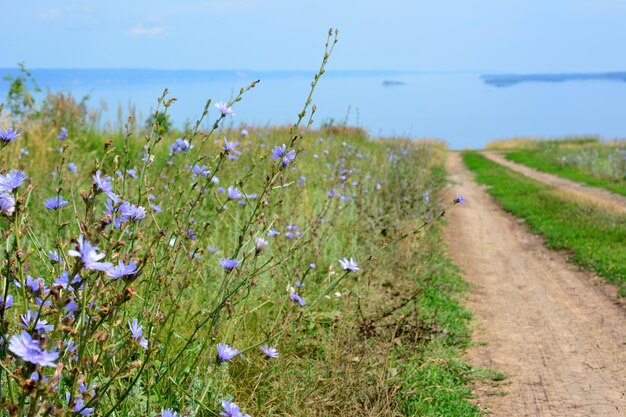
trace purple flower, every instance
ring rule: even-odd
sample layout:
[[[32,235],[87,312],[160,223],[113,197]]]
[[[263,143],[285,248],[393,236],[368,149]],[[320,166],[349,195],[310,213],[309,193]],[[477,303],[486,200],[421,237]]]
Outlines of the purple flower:
[[[299,294],[295,293],[290,295],[290,300],[298,302],[301,306],[305,306],[307,304],[304,298],[302,298]]]
[[[427,191],[423,193],[423,196],[425,203],[429,203],[430,201],[430,196],[428,191]]]
[[[257,237],[255,243],[255,249],[257,254],[261,253],[267,246],[268,245],[268,241],[265,239],[261,237]]]
[[[57,139],[62,140],[63,140],[69,137],[69,135],[67,130],[65,127],[61,127],[60,129],[60,133],[58,134]]]
[[[8,294],[5,302],[4,296],[0,295],[0,311],[2,311],[11,308],[13,305],[13,296]]]
[[[210,173],[206,165],[202,165],[202,166],[196,164],[195,163],[191,169],[192,174],[196,176],[208,176]]]
[[[74,412],[79,412],[79,415],[84,416],[89,416],[93,415],[95,408],[86,408],[85,405],[84,400],[81,398],[77,398],[74,406],[73,409]]]
[[[309,266],[310,269],[316,269],[317,267],[315,263],[310,263]]]
[[[78,170],[75,164],[71,162],[67,164],[68,169],[73,173],[77,173]]]
[[[261,346],[260,349],[262,352],[270,358],[278,358],[279,354],[276,348],[265,345],[266,346]]]
[[[177,412],[174,411],[170,408],[166,409],[162,409],[161,412],[161,417],[177,417],[179,416]]]
[[[232,115],[230,116],[235,116],[235,114],[231,107],[228,106],[228,103],[219,102],[215,104],[215,107],[220,111],[223,116]]]
[[[227,191],[229,200],[230,199],[239,199],[243,197],[243,195],[236,187],[230,186],[229,186]]]
[[[276,229],[270,229],[268,232],[267,236],[270,237],[274,237],[280,234]]]
[[[235,259],[224,258],[219,261],[221,266],[227,271],[231,271],[237,267],[239,263],[239,261]]]
[[[15,206],[15,200],[13,196],[12,195],[5,192],[1,192],[3,193],[0,193],[0,213],[9,215],[13,213]]]
[[[16,188],[20,187],[23,183],[28,177],[24,172],[16,170],[11,170],[5,175],[0,175],[0,192],[11,192]]]
[[[282,159],[282,165],[285,167],[292,161],[296,159],[296,154],[295,150],[291,150],[287,151],[286,145],[276,146],[272,151],[272,159],[274,160],[278,159]]]
[[[61,196],[57,196],[48,199],[44,201],[44,206],[49,209],[52,210],[57,210],[64,207],[68,204],[68,201],[64,200]]]
[[[358,263],[351,257],[349,261],[345,256],[344,258],[339,260],[340,266],[341,264],[342,269],[351,272],[355,272],[359,270],[358,265]]]
[[[463,196],[458,193],[457,192],[454,201],[455,205],[457,203],[464,204],[465,200]]]
[[[15,335],[11,337],[9,344],[9,350],[15,355],[27,362],[42,366],[56,367],[55,361],[59,356],[58,352],[53,351],[49,352],[41,348],[39,340],[34,340],[29,333],[22,331],[20,335]]]
[[[170,155],[172,155],[176,153],[187,153],[189,150],[193,148],[193,146],[188,140],[181,138],[177,138],[174,143],[173,142],[170,146],[170,151],[171,149]]]
[[[54,282],[54,285],[62,287],[64,289],[68,289],[72,290],[69,285],[78,284],[82,281],[82,277],[78,274],[74,276],[70,283],[69,274],[67,271],[62,271],[61,275],[56,278]]]
[[[98,262],[105,257],[105,254],[97,254],[98,247],[93,246],[90,242],[84,239],[82,235],[78,239],[78,250],[69,250],[68,254],[73,257],[80,257],[86,269],[91,270],[107,271],[112,268],[113,265],[109,262]]]
[[[220,343],[217,345],[218,357],[221,361],[229,361],[236,356],[239,352],[239,350],[228,345],[224,343]]]
[[[17,131],[12,129],[13,128],[9,128],[6,130],[1,130],[0,128],[0,141],[1,141],[3,145],[11,142],[18,138],[20,135]]]
[[[228,153],[232,152],[238,155],[242,153],[239,151],[235,148],[240,144],[237,142],[229,142],[225,136],[224,139],[224,146],[221,148],[227,153]]]
[[[111,176],[101,177],[101,171],[97,171],[96,174],[92,177],[96,186],[109,197],[112,201],[116,203],[120,200],[118,196],[113,193],[113,187],[111,183]]]
[[[137,265],[131,259],[128,265],[125,265],[122,260],[119,261],[117,266],[112,267],[110,270],[106,271],[106,273],[109,277],[109,279],[113,280],[118,279],[122,277],[135,274],[137,271]]]
[[[26,314],[20,314],[20,321],[17,325],[26,329],[34,325],[34,330],[40,334],[49,332],[54,330],[54,325],[48,324],[47,320],[39,319],[39,315],[36,311],[34,314],[31,310],[27,310]]]
[[[126,172],[131,178],[136,179],[138,178],[137,174],[135,169],[127,169]]]
[[[132,322],[128,322],[129,327],[131,332],[132,338],[137,341],[142,348],[146,350],[148,349],[148,340],[143,337],[143,330],[142,326],[138,324],[138,321],[135,317]]]
[[[241,136],[245,138],[246,137],[250,134],[249,133],[247,129],[242,129],[241,132]]]

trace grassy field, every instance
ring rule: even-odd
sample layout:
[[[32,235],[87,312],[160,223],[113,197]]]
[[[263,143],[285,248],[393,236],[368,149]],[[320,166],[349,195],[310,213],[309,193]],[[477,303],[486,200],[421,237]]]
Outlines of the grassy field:
[[[489,160],[475,152],[468,152],[463,155],[464,162],[475,173],[477,181],[488,186],[488,192],[498,200],[505,210],[525,219],[531,230],[545,237],[549,248],[562,249],[571,253],[571,261],[586,269],[593,270],[617,286],[620,295],[626,295],[626,218],[622,215],[612,213],[590,206],[565,200],[553,189],[509,170]]]
[[[507,152],[506,156],[509,160],[526,165],[535,169],[560,176],[578,182],[592,186],[606,189],[619,194],[626,195],[626,149],[623,144],[617,143],[607,144],[591,140],[585,141],[581,139],[577,141],[535,141],[532,146]]]
[[[456,301],[467,288],[445,256],[438,218],[458,202],[439,199],[445,180],[443,143],[369,139],[362,130],[339,127],[310,132],[304,116],[312,114],[309,99],[293,128],[224,127],[239,99],[206,106],[218,114],[183,131],[172,130],[166,112],[175,102],[164,95],[159,110],[146,126],[131,119],[126,130],[101,130],[84,104],[62,95],[49,95],[43,103],[10,100],[1,128],[0,223],[3,229],[0,258],[0,388],[1,416],[28,415],[179,416],[232,416],[425,415],[480,415],[467,385],[477,374],[459,358],[470,342],[469,313]]]

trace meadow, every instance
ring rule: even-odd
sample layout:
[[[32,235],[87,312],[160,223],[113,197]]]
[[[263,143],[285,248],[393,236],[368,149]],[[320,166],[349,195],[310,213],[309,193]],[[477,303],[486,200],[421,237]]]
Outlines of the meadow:
[[[431,141],[372,140],[362,130],[341,126],[312,131],[312,95],[334,45],[330,35],[322,63],[293,127],[233,126],[238,104],[257,84],[244,87],[233,100],[206,103],[202,118],[181,132],[173,129],[167,112],[177,101],[165,91],[148,123],[130,118],[123,129],[102,129],[97,122],[98,111],[68,95],[49,93],[40,103],[29,94],[29,74],[15,80],[0,120],[0,222],[2,229],[0,260],[0,416],[203,416],[480,415],[468,385],[474,377],[485,376],[462,361],[459,354],[470,344],[469,312],[456,301],[467,288],[446,256],[438,220],[463,197],[443,201],[445,144]]]

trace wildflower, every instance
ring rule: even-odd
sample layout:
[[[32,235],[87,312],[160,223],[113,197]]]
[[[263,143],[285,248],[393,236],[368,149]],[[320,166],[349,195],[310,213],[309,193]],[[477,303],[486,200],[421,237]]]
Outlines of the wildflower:
[[[118,196],[113,193],[113,187],[111,183],[110,184],[111,178],[110,176],[102,177],[101,175],[101,171],[97,171],[95,175],[92,177],[96,186],[109,197],[112,201],[116,203],[120,200]]]
[[[78,170],[75,164],[71,162],[70,161],[67,165],[68,169],[73,173],[77,173]]]
[[[119,261],[117,266],[114,266],[105,273],[109,276],[109,279],[113,280],[118,279],[122,277],[132,275],[137,272],[137,265],[131,259],[128,265],[125,265],[122,260]]]
[[[138,321],[135,317],[132,322],[128,322],[129,327],[131,332],[132,338],[137,341],[142,348],[146,350],[148,349],[148,340],[143,337],[143,330],[142,326],[138,324]]]
[[[227,153],[232,152],[238,155],[242,152],[238,150],[235,148],[240,144],[237,142],[229,142],[225,136],[224,138],[224,146],[221,148]]]
[[[209,250],[207,251],[214,253],[215,253],[219,250],[216,247],[210,246],[206,248]]]
[[[210,173],[206,165],[198,166],[200,165],[194,164],[192,168],[191,169],[192,174],[195,176],[208,176]]]
[[[81,398],[77,398],[74,406],[73,409],[74,412],[78,412],[80,416],[89,416],[93,415],[95,408],[86,408],[85,405],[84,400]]]
[[[3,193],[0,193],[0,213],[8,215],[12,214],[14,210],[15,206],[15,200],[13,196],[12,195],[5,192],[1,192]]]
[[[298,302],[301,306],[305,306],[307,304],[304,298],[303,298],[297,293],[295,293],[290,295],[290,300]]]
[[[292,161],[296,159],[296,151],[292,149],[287,152],[285,143],[283,145],[275,147],[272,151],[272,159],[274,160],[278,159],[282,159],[282,165],[285,167]]]
[[[241,136],[245,138],[246,137],[250,134],[249,133],[247,129],[242,129],[241,132]]]
[[[267,246],[268,245],[268,241],[265,239],[261,237],[257,237],[255,243],[255,249],[257,254],[261,253]]]
[[[12,129],[13,128],[9,128],[6,130],[0,130],[0,140],[3,146],[13,141],[19,137],[20,135],[17,131]]]
[[[236,356],[239,352],[239,350],[228,345],[224,343],[220,343],[217,345],[217,349],[218,353],[217,352],[218,358],[222,361],[229,361]]]
[[[265,345],[260,347],[260,350],[270,358],[278,358],[279,354],[276,348]]]
[[[235,259],[224,258],[220,260],[220,264],[225,270],[230,271],[231,271],[237,267],[239,263],[239,261]]]
[[[49,253],[49,260],[54,263],[58,263],[62,265],[64,263],[58,252],[55,250],[50,250]]]
[[[30,334],[23,330],[20,335],[15,335],[11,337],[9,344],[9,350],[15,355],[27,362],[42,366],[56,367],[54,362],[59,356],[58,352],[54,351],[49,352],[41,348],[39,341],[32,338]]]
[[[0,311],[2,311],[11,308],[13,305],[14,300],[12,295],[7,295],[6,300],[5,300],[4,296],[0,295]]]
[[[82,277],[80,275],[76,274],[70,283],[69,274],[67,271],[62,271],[61,275],[56,278],[54,282],[54,286],[59,286],[64,289],[71,289],[70,285],[77,284],[81,283],[82,281]]]
[[[137,174],[135,169],[127,169],[126,172],[131,178],[136,179],[138,178]]]
[[[46,333],[51,331],[54,329],[54,325],[48,324],[47,320],[40,319],[38,312],[33,313],[30,309],[24,314],[20,314],[20,321],[17,325],[26,329],[34,325],[34,330],[41,334],[42,333]]]
[[[357,262],[351,257],[349,261],[345,256],[344,258],[339,260],[340,266],[341,264],[342,269],[351,272],[355,272],[359,270]]]
[[[274,237],[280,234],[276,229],[270,229],[268,232],[267,236],[270,237]]]
[[[193,146],[187,139],[180,138],[177,138],[174,143],[173,142],[170,146],[170,155],[172,155],[176,153],[187,153],[191,148],[192,150]]]
[[[5,175],[0,175],[0,192],[9,192],[21,186],[28,176],[24,172],[16,170],[11,170]]]
[[[310,263],[309,266],[310,269],[316,269],[317,267],[315,263]]]
[[[162,409],[161,412],[161,417],[177,417],[179,416],[177,412],[174,411],[170,408],[166,409]]]
[[[68,254],[73,257],[80,257],[86,269],[91,270],[108,271],[113,265],[109,262],[98,262],[105,257],[105,254],[97,254],[98,247],[93,246],[90,242],[84,239],[82,235],[78,239],[78,250],[69,250]]]
[[[430,198],[429,191],[428,193],[427,191],[423,193],[423,197],[425,202],[428,203],[430,202]]]
[[[64,200],[61,196],[57,196],[48,199],[44,201],[44,206],[49,209],[52,210],[57,210],[64,207],[68,204],[68,201]]]
[[[229,200],[230,199],[239,199],[243,197],[243,195],[236,187],[230,186],[229,186],[227,191]]]
[[[231,107],[228,106],[228,103],[219,102],[215,104],[215,107],[220,111],[223,116],[232,115],[230,116],[235,116],[235,114]]]
[[[57,139],[62,140],[63,140],[69,137],[69,134],[66,128],[65,127],[61,127],[60,132],[57,137]]]
[[[463,196],[458,193],[457,192],[454,201],[455,205],[457,203],[464,204],[465,200]]]

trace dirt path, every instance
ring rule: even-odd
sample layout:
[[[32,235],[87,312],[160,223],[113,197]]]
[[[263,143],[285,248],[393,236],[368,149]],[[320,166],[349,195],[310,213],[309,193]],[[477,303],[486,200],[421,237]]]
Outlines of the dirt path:
[[[482,154],[489,159],[526,176],[549,185],[555,186],[580,198],[602,206],[610,210],[626,213],[626,197],[611,192],[603,189],[588,186],[547,173],[541,172],[523,165],[507,160],[501,153],[492,151],[483,151]]]
[[[450,153],[448,169],[455,184],[451,189],[464,195],[466,204],[449,212],[446,234],[450,256],[462,268],[465,277],[473,287],[468,303],[478,323],[474,336],[476,341],[485,344],[470,349],[469,356],[473,364],[505,372],[509,378],[499,387],[479,385],[476,390],[481,405],[487,405],[495,416],[604,416],[626,416],[626,314],[621,307],[612,302],[590,274],[578,272],[560,254],[547,250],[540,239],[526,231],[514,217],[504,212],[484,190],[473,181],[473,176],[464,166],[458,153]]]

